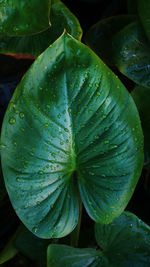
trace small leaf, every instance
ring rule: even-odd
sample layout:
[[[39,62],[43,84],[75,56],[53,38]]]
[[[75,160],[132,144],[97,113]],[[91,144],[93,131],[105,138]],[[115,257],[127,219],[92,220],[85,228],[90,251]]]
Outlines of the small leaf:
[[[90,217],[97,222],[108,223],[121,214],[132,195],[140,175],[143,164],[143,137],[138,112],[131,97],[120,81],[90,49],[65,32],[62,36],[35,61],[18,86],[8,107],[3,123],[1,141],[6,144],[1,153],[3,170],[5,182],[12,204],[18,215],[25,225],[36,235],[43,238],[61,237],[70,233],[77,226],[79,205],[76,187],[78,186],[83,203]]]
[[[142,124],[143,131],[144,135],[144,139],[145,151],[149,152],[150,155],[150,111],[149,113],[150,107],[150,92],[149,88],[142,87],[140,86],[136,86],[132,92],[131,94],[134,100],[139,112]]]
[[[15,54],[19,54],[30,55],[34,57],[36,57],[39,55],[51,44],[63,33],[64,29],[64,28],[75,38],[80,40],[82,35],[82,30],[81,28],[78,20],[74,15],[61,1],[57,0],[52,0],[51,13],[51,27],[40,33],[29,36],[17,37],[0,36],[0,53],[6,54],[8,53]]]
[[[139,22],[137,21],[130,24],[125,27],[119,32],[116,35],[113,39],[113,51],[112,53],[115,65],[116,65],[120,72],[121,72],[136,83],[142,86],[150,88],[150,47],[148,42],[145,36],[142,28]]]
[[[150,40],[150,1],[148,0],[137,0],[138,5],[138,9],[139,15],[145,31],[149,40]]]
[[[125,26],[135,19],[135,16],[122,15],[118,15],[110,18],[104,19],[100,21],[96,24],[90,28],[85,37],[85,40],[87,44],[91,47],[91,49],[95,51],[99,57],[105,61],[108,65],[114,65],[112,54],[112,40],[113,36]]]
[[[28,1],[24,0],[1,0],[0,3],[0,34],[3,35],[10,36],[14,36],[31,35],[42,31],[48,28],[49,27],[50,5],[50,0],[32,0]]]
[[[137,217],[133,214],[128,212],[124,212],[120,217],[114,220],[111,224],[107,225],[96,224],[95,231],[97,241],[99,245],[103,250],[103,252],[108,261],[108,266],[116,267],[117,266],[123,267],[130,266],[136,267],[139,266],[150,266],[150,227],[148,226]]]
[[[63,267],[61,266],[68,267],[91,267],[89,266],[95,267],[106,266],[107,260],[105,259],[103,259],[102,254],[100,251],[96,251],[95,249],[85,248],[87,249],[80,249],[71,247],[64,245],[51,245],[48,247],[47,256],[47,267]]]

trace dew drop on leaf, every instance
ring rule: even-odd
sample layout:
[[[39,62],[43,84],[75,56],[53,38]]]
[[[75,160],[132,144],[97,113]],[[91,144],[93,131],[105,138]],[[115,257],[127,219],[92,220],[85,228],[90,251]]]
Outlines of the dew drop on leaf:
[[[10,118],[9,122],[11,125],[15,124],[16,120],[16,119],[12,117],[13,118]]]
[[[19,116],[22,120],[24,117],[24,113],[20,112]]]

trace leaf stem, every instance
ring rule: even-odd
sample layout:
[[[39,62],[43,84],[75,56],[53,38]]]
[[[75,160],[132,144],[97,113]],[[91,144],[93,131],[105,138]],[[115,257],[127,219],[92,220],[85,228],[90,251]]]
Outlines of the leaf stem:
[[[77,183],[76,184],[76,189],[78,197],[79,205],[79,214],[78,223],[74,230],[73,231],[70,236],[70,242],[71,246],[76,247],[78,247],[78,244],[80,232],[81,223],[82,215],[82,202],[79,191]],[[76,179],[76,171],[73,175],[73,179]]]

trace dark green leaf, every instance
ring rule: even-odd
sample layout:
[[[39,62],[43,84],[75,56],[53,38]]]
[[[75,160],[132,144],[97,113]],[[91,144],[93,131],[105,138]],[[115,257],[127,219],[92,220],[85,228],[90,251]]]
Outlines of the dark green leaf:
[[[102,59],[109,65],[114,65],[113,59],[112,56],[112,40],[113,36],[125,26],[135,19],[135,16],[121,15],[109,18],[100,21],[96,24],[90,28],[85,37],[86,42],[100,57]]]
[[[145,31],[149,40],[150,40],[150,1],[148,0],[137,0],[138,5],[138,9],[139,15]]]
[[[76,184],[78,184],[82,200],[90,217],[97,222],[108,223],[121,214],[132,195],[140,175],[143,164],[143,137],[138,112],[132,99],[120,81],[89,48],[65,33],[37,59],[26,74],[17,88],[4,118],[1,141],[5,145],[2,149],[2,164],[5,181],[13,206],[18,215],[27,227],[38,236],[44,238],[61,237],[70,233],[76,226],[78,219],[78,202],[76,188]],[[77,175],[73,175],[76,170]]]
[[[46,239],[41,239],[32,234],[28,229],[23,226],[22,226],[15,239],[14,244],[14,245],[17,249],[20,252],[32,260],[44,263],[46,263],[46,259],[47,247],[49,243],[50,245],[50,240]]]
[[[113,52],[112,52],[115,65],[118,67],[119,71],[138,84],[143,86],[146,87],[150,88],[150,48],[149,43],[148,43],[142,28],[139,22],[137,21],[130,24],[125,27],[118,33],[116,35],[113,39]]]
[[[47,256],[47,267],[84,267],[95,267],[106,266],[107,260],[102,258],[102,252],[98,251],[97,251],[94,249],[86,248],[88,249],[79,249],[63,245],[51,245],[48,247]]]
[[[50,0],[32,0],[28,1],[24,0],[1,0],[0,3],[0,35],[14,36],[31,35],[42,31],[49,27],[50,5]]]
[[[136,86],[132,92],[132,96],[135,102],[139,112],[142,124],[143,131],[144,133],[144,137],[145,151],[149,152],[150,155],[150,92],[149,88],[142,87],[140,86]]]
[[[127,3],[128,13],[133,15],[133,14],[137,15],[138,11],[137,10],[137,0],[127,0]]]
[[[51,23],[52,23],[51,27],[44,31],[40,33],[30,36],[18,37],[14,37],[0,36],[0,53],[6,54],[8,54],[6,53],[32,55],[30,56],[36,57],[40,54],[51,44],[63,33],[64,29],[64,28],[75,38],[80,40],[82,35],[82,30],[80,26],[79,22],[75,16],[71,12],[61,1],[57,0],[52,0],[51,13]]]
[[[104,255],[108,260],[108,266],[117,267],[115,266],[124,267],[130,266],[135,267],[146,267],[150,265],[150,227],[148,226],[133,214],[128,212],[124,212],[120,217],[114,220],[111,224],[107,225],[96,224],[95,230],[96,232],[96,238],[99,245],[103,250]]]

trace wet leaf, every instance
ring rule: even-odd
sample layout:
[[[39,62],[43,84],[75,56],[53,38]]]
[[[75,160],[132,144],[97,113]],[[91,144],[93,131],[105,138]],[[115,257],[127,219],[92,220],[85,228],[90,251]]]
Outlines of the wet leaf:
[[[50,27],[49,23],[50,9],[50,0],[32,0],[28,1],[24,0],[1,0],[0,3],[0,35],[14,36],[31,35],[42,31]]]
[[[120,32],[119,31],[113,39],[113,52],[112,52],[115,65],[116,65],[120,72],[121,72],[136,83],[142,86],[150,88],[150,47],[148,42],[143,31],[142,27],[138,21],[136,21],[124,27]]]
[[[110,65],[114,65],[114,63],[112,51],[112,42],[113,36],[125,26],[135,19],[135,16],[123,15],[119,15],[113,17],[107,18],[100,21],[96,24],[90,28],[85,37],[85,40],[92,50],[97,53],[97,54],[106,64]]]
[[[145,266],[149,266],[150,262],[150,227],[143,222],[137,217],[133,214],[129,212],[124,212],[120,217],[114,220],[111,224],[107,225],[96,224],[95,230],[96,232],[96,238],[99,245],[103,250],[103,252],[108,261],[108,266],[116,267],[117,266],[123,267],[130,266],[136,267],[138,266],[142,267]]]
[[[63,33],[64,29],[65,29],[75,38],[80,40],[82,35],[82,30],[81,28],[78,20],[74,15],[61,1],[57,0],[52,0],[51,13],[51,25],[52,26],[40,33],[29,36],[18,37],[0,36],[0,53],[7,54],[7,53],[16,54],[33,55],[31,56],[36,57],[38,56],[51,44]]]
[[[32,65],[16,89],[8,108],[3,123],[1,140],[6,146],[2,148],[1,157],[5,183],[14,209],[27,228],[39,237],[46,238],[62,237],[70,233],[77,226],[78,216],[78,189],[84,205],[90,217],[97,222],[108,223],[121,214],[131,197],[140,175],[143,164],[143,137],[138,113],[135,105],[131,97],[118,78],[109,69],[89,48],[78,41],[65,32],[61,37],[40,56]]]

